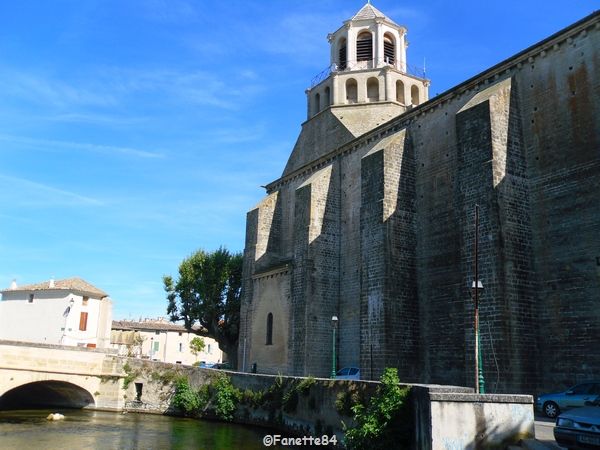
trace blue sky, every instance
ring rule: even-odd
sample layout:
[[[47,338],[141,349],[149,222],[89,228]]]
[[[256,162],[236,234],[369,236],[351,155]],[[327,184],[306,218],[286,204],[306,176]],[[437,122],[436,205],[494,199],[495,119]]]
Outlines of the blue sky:
[[[261,186],[279,177],[306,116],[305,91],[313,77],[329,65],[329,48],[326,37],[363,6],[363,1],[346,0],[258,1],[145,0],[2,1],[0,9],[0,287],[7,288],[14,277],[20,285],[78,275],[110,294],[114,301],[114,319],[165,316],[166,302],[161,280],[162,274],[176,274],[178,262],[198,248],[212,250],[224,245],[234,252],[243,250],[246,212],[264,196]],[[444,91],[591,13],[595,2],[529,1],[473,2],[375,0],[372,4],[408,30],[408,63],[422,67],[425,59],[431,96]]]

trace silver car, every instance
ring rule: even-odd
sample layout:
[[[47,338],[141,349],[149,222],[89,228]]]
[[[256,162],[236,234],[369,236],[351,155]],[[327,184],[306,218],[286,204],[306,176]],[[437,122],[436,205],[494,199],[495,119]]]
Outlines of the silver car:
[[[576,385],[563,392],[551,394],[540,395],[536,401],[536,409],[542,412],[549,418],[555,418],[563,411],[572,408],[583,407],[586,401],[593,401],[600,393],[600,381],[591,381]]]
[[[562,414],[558,417],[554,431],[554,436],[557,443],[562,446],[566,447],[570,450],[600,448],[600,396],[598,396],[594,402],[586,402],[586,406],[582,408],[578,408]]]
[[[335,379],[356,380],[360,380],[360,369],[356,367],[347,367],[340,369],[336,374]]]

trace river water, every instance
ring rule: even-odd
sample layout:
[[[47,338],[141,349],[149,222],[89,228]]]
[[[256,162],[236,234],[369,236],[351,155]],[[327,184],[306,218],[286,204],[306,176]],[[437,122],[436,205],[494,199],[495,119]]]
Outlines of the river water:
[[[136,449],[184,449],[229,450],[234,449],[265,450],[262,440],[264,435],[274,433],[269,430],[224,423],[155,415],[130,413],[126,414],[85,410],[22,410],[18,411],[0,411],[0,450],[14,450]],[[65,415],[65,420],[49,421],[45,419],[50,412],[59,412]],[[272,446],[271,449],[282,449],[287,447]]]

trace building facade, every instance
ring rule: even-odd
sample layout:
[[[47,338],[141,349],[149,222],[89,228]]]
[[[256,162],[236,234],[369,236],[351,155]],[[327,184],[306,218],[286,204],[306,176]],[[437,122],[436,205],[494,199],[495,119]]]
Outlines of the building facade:
[[[10,288],[2,291],[2,301],[0,301],[0,339],[27,342],[105,348],[109,346],[112,315],[112,302],[106,293],[80,278],[70,278],[62,280],[52,280],[30,285],[18,286],[14,280]]]
[[[223,359],[223,354],[215,340],[208,337],[202,337],[205,344],[204,350],[197,355],[193,354],[190,348],[190,343],[197,334],[188,332],[184,326],[175,324],[161,318],[153,320],[149,319],[141,321],[130,321],[124,320],[112,322],[111,347],[117,349],[120,355],[171,363],[189,365],[199,362],[210,364],[220,363]]]
[[[247,214],[239,360],[257,364],[259,372],[328,376],[332,366],[332,317],[337,316],[336,367],[359,366],[364,379],[377,379],[385,367],[398,367],[402,381],[473,385],[474,350],[473,303],[469,289],[474,279],[475,205],[479,205],[478,276],[484,287],[480,303],[481,345],[488,392],[533,392],[597,377],[600,372],[600,350],[597,345],[600,328],[600,40],[600,16],[597,12],[429,101],[427,94],[428,81],[408,73],[404,30],[369,3],[330,37],[332,70],[307,91],[308,117],[281,177],[266,186],[267,196]]]

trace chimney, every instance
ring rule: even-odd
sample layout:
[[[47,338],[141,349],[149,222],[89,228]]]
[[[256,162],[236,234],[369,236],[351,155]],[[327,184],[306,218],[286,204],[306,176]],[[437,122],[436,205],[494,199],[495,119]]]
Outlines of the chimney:
[[[16,290],[17,288],[17,286],[16,279],[13,279],[10,286],[10,290]]]
[[[55,282],[53,277],[51,277],[51,279],[49,281],[49,288],[54,288],[55,286]]]

